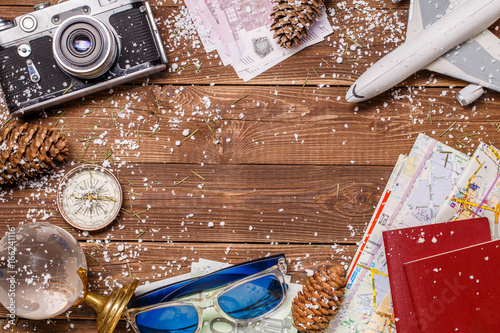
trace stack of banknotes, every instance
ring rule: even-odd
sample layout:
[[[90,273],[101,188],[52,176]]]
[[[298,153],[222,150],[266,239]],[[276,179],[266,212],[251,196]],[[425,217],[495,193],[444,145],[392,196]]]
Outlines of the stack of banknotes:
[[[310,45],[323,41],[325,37],[333,32],[327,16],[324,10],[322,14],[311,27],[307,36],[300,45],[290,49],[285,49],[277,44],[270,29],[272,21],[270,16],[273,8],[273,0],[242,0],[238,1],[226,0],[184,0],[207,53],[216,50],[225,66],[232,65],[240,78],[247,81],[255,77],[297,52]]]

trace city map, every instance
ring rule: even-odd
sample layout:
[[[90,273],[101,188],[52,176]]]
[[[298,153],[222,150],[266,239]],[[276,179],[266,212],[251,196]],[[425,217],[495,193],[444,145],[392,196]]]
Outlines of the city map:
[[[496,148],[483,143],[481,143],[471,158],[466,168],[451,191],[438,214],[436,221],[442,222],[472,218],[477,217],[487,217],[490,222],[490,227],[492,238],[496,239],[500,238],[498,225],[500,212],[500,155]]]
[[[395,327],[391,304],[390,289],[382,237],[382,232],[386,230],[407,227],[429,224],[435,219],[442,204],[460,176],[468,161],[468,157],[462,153],[420,133],[408,157],[400,157],[367,230],[362,244],[351,265],[351,269],[348,274],[345,299],[341,309],[332,325],[331,332],[395,332]]]

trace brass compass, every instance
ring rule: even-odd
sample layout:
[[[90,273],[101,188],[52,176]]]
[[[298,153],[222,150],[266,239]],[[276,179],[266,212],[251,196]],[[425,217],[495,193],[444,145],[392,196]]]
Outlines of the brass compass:
[[[71,225],[79,229],[91,231],[103,228],[111,223],[116,217],[121,209],[123,198],[123,193],[118,180],[109,170],[103,167],[89,164],[84,164],[68,172],[59,185],[57,197],[57,204],[62,217]]]

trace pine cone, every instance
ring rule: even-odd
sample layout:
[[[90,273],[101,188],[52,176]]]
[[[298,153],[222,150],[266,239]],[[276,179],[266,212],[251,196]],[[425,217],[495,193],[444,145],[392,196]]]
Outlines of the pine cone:
[[[34,177],[55,166],[54,161],[63,162],[68,154],[67,142],[63,134],[59,131],[55,129],[38,125],[30,125],[26,123],[22,125],[11,123],[2,130],[0,130],[0,184],[13,183],[20,180],[26,180],[30,177]]]
[[[325,270],[322,266],[321,270],[309,278],[301,292],[298,293],[292,304],[292,309],[293,325],[300,333],[318,333],[323,331],[328,327],[330,322],[338,311],[338,308],[341,304],[341,298],[344,293],[344,288],[346,280],[345,277],[346,272],[342,265],[337,264]]]
[[[275,4],[271,16],[274,20],[270,30],[274,32],[274,38],[278,39],[278,44],[283,47],[290,48],[298,45],[307,34],[313,22],[314,17],[319,17],[321,13],[321,6],[324,6],[324,0],[273,0]]]

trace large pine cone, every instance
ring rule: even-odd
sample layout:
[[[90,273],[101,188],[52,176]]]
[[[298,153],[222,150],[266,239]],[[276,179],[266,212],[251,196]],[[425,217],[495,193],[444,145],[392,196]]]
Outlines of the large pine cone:
[[[64,162],[68,153],[67,143],[63,134],[57,129],[35,125],[31,125],[27,123],[22,125],[11,123],[2,130],[0,128],[0,184],[4,184],[13,183],[20,180],[26,180],[30,177],[34,177],[55,166],[55,162]]]
[[[273,8],[273,12],[271,16],[274,20],[270,30],[274,32],[274,37],[277,41],[279,45],[286,48],[290,48],[298,45],[307,34],[310,28],[313,23],[314,17],[319,17],[321,13],[321,7],[324,6],[324,0],[274,0],[275,5]]]
[[[318,333],[323,331],[328,327],[330,322],[338,311],[338,308],[341,304],[341,298],[344,294],[345,278],[346,271],[342,265],[337,264],[327,269],[322,268],[309,278],[301,292],[298,293],[292,304],[292,309],[293,325],[300,333]]]

